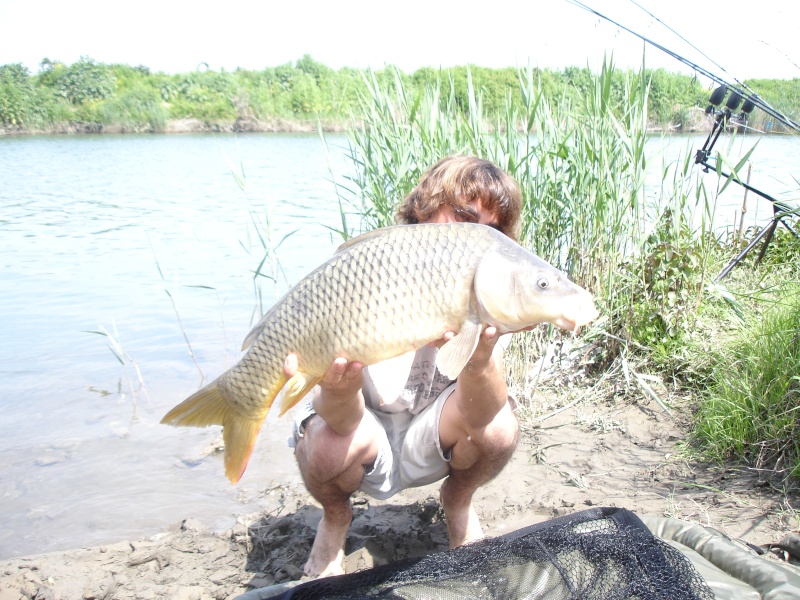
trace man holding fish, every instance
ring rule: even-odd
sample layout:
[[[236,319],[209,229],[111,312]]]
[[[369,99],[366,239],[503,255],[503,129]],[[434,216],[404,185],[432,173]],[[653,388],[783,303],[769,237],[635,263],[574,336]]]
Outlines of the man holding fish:
[[[322,505],[324,513],[304,572],[313,577],[342,573],[343,550],[351,519],[350,497],[357,489],[384,500],[404,488],[427,484],[447,476],[440,489],[451,549],[484,536],[471,499],[476,490],[496,476],[509,460],[517,443],[518,425],[506,384],[497,327],[486,326],[469,361],[453,383],[435,367],[436,345],[365,368],[360,362],[337,358],[318,386],[314,399],[297,418],[295,431],[296,456],[308,490]],[[517,182],[492,163],[473,157],[448,157],[432,167],[398,209],[398,220],[406,224],[465,222],[486,224],[516,240],[522,200]],[[288,378],[296,372],[296,355],[289,355],[284,366]],[[455,332],[445,332],[441,343],[452,338]]]
[[[442,159],[428,171],[398,209],[400,225],[374,230],[344,244],[333,257],[295,285],[261,320],[243,342],[246,353],[237,364],[170,411],[161,422],[184,426],[223,425],[225,473],[234,484],[244,473],[262,423],[279,391],[284,390],[281,415],[313,390],[313,399],[296,411],[293,434],[297,460],[308,490],[323,506],[323,513],[305,570],[311,578],[343,573],[343,549],[352,516],[350,498],[357,489],[383,500],[403,489],[444,480],[440,492],[452,548],[484,536],[471,500],[475,491],[499,473],[513,453],[519,431],[503,373],[501,334],[529,329],[543,321],[573,331],[598,315],[590,294],[567,279],[565,275],[516,243],[522,200],[517,182],[492,163],[475,157],[455,156]]]

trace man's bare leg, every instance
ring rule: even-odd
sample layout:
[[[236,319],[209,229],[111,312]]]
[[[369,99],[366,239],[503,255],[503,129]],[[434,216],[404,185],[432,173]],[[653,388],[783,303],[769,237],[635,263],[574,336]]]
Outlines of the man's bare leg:
[[[352,516],[352,511],[350,503],[350,494],[343,495],[344,502],[338,501],[329,501],[323,504],[323,516],[319,523],[317,531],[309,557],[304,567],[305,574],[313,578],[343,574],[344,547]],[[312,495],[317,496],[312,491]]]
[[[478,540],[484,537],[483,531],[478,517],[472,504],[472,496],[475,490],[463,486],[458,483],[459,476],[452,474],[441,485],[440,494],[441,501],[444,508],[450,549]]]
[[[344,546],[352,516],[350,497],[358,488],[364,475],[364,466],[374,461],[377,454],[369,422],[363,422],[351,436],[339,436],[319,416],[314,416],[307,423],[304,437],[299,440],[296,450],[297,460],[308,491],[322,505],[323,513],[304,572],[311,577],[324,577],[343,573]]]
[[[495,477],[500,472],[510,459],[516,446],[518,434],[518,423],[510,408],[506,405],[489,425],[459,440],[452,449],[450,474],[441,486],[440,495],[446,518],[450,547],[454,548],[482,538],[484,534],[472,502],[475,491]]]

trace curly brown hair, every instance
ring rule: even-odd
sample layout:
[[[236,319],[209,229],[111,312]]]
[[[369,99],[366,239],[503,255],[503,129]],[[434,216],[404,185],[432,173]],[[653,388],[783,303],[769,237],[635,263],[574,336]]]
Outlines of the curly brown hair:
[[[472,202],[479,199],[483,208],[492,212],[497,220],[497,228],[509,237],[516,240],[519,232],[520,216],[522,204],[520,188],[516,181],[504,171],[489,161],[474,156],[454,155],[440,160],[425,172],[417,185],[404,199],[396,213],[397,223],[415,224],[426,221],[432,217],[443,203],[449,203],[457,213],[461,212]]]

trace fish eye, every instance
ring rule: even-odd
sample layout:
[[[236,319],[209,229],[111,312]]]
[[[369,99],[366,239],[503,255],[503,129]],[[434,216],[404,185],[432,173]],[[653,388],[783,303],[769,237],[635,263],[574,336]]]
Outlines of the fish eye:
[[[548,279],[544,277],[540,277],[537,281],[537,286],[541,289],[543,290],[548,288],[549,287],[549,283]]]

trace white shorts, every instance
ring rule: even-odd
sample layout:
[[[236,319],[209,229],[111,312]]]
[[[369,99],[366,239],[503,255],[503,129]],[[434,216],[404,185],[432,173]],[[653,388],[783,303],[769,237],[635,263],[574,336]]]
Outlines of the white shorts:
[[[455,382],[444,390],[432,404],[416,415],[409,412],[386,413],[366,408],[364,418],[374,420],[379,432],[378,453],[375,462],[365,469],[364,477],[358,489],[377,499],[386,499],[406,488],[423,486],[444,478],[449,472],[450,453],[442,451],[439,438],[439,424],[445,402],[455,389]],[[308,401],[297,413],[293,425],[293,433],[290,443],[293,447],[304,434],[306,421],[314,414],[312,402]]]

